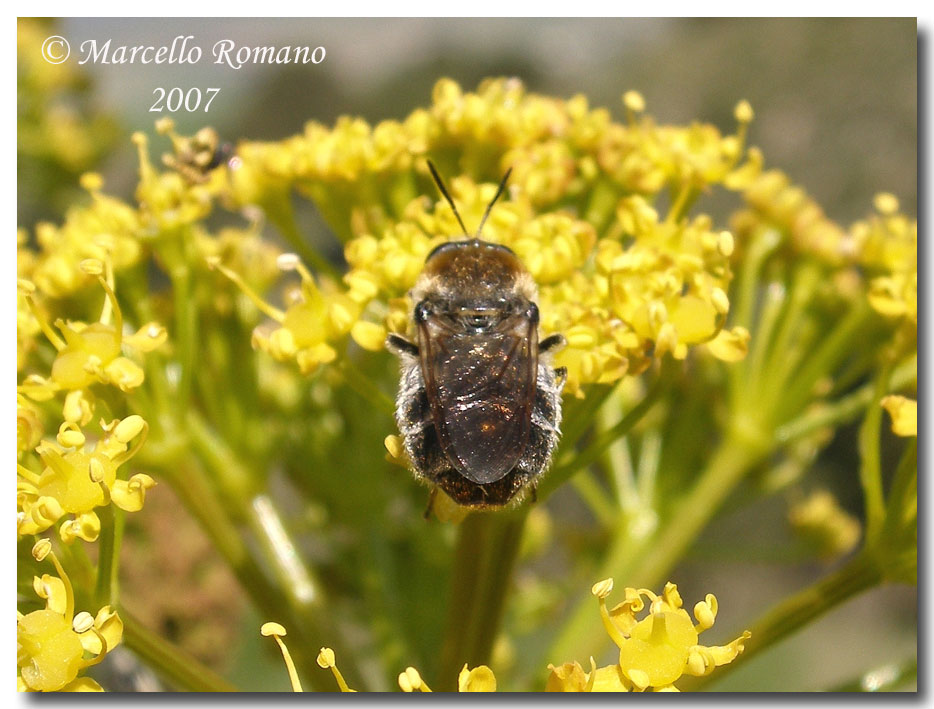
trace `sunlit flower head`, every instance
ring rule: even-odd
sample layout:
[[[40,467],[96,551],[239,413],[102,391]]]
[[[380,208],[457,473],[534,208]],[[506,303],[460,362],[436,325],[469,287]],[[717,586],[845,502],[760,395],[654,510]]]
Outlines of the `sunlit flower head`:
[[[59,533],[63,541],[68,542],[78,538],[94,542],[100,530],[100,523],[94,508],[112,503],[127,511],[137,511],[142,508],[146,493],[157,483],[145,473],[132,474],[128,479],[118,478],[118,468],[138,453],[146,438],[149,425],[137,414],[124,419],[100,423],[104,434],[95,442],[89,441],[76,423],[62,423],[55,442],[44,441],[35,449],[43,466],[42,474],[36,474],[22,465],[18,466],[17,500],[18,504],[18,534],[40,534],[66,515],[73,516],[61,524]]]
[[[623,601],[611,609],[607,609],[606,600],[614,588],[611,578],[593,585],[592,593],[597,597],[604,626],[613,641],[619,648],[619,660],[617,664],[598,669],[591,658],[591,669],[588,674],[577,662],[549,666],[550,672],[546,687],[550,691],[677,691],[673,684],[683,675],[707,675],[716,667],[730,662],[743,651],[743,641],[751,636],[747,630],[728,646],[706,646],[698,644],[698,636],[714,624],[718,609],[717,599],[711,594],[694,606],[695,623],[682,607],[683,603],[675,585],[669,582],[660,596],[647,589],[625,588]]]
[[[94,617],[88,612],[75,613],[75,600],[71,582],[55,555],[48,540],[39,540],[32,551],[38,562],[48,558],[54,564],[58,577],[46,574],[34,578],[33,586],[38,596],[46,600],[46,608],[25,615],[17,614],[17,657],[18,679],[21,691],[102,691],[98,685],[88,678],[78,678],[79,672],[99,662],[121,642],[124,623],[110,606],[103,606]]]

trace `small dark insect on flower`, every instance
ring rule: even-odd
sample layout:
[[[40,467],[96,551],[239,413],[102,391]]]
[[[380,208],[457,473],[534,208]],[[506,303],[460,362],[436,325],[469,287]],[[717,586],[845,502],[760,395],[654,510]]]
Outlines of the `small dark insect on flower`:
[[[163,162],[166,166],[176,170],[190,183],[197,184],[206,182],[211,171],[231,158],[234,150],[233,145],[227,142],[222,142],[216,131],[210,127],[206,127],[199,130],[194,137],[179,139],[175,144],[175,155],[163,155]]]
[[[417,335],[414,343],[391,333],[386,346],[401,358],[401,379],[396,405],[396,418],[415,476],[436,486],[461,505],[478,508],[500,507],[531,492],[534,500],[536,484],[546,469],[560,433],[561,393],[567,370],[550,366],[551,355],[565,343],[563,335],[552,335],[539,342],[537,287],[511,249],[479,239],[480,231],[498,197],[503,193],[509,175],[507,171],[473,238],[441,244],[428,255],[423,271],[410,294],[415,304],[413,315]],[[431,173],[467,236],[466,229],[434,166],[428,162]]]

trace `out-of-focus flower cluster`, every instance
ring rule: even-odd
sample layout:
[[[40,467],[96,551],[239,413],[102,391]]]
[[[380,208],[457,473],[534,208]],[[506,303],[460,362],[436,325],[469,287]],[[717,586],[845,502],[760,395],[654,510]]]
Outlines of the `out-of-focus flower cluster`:
[[[880,193],[874,200],[875,214],[844,229],[828,218],[816,202],[778,170],[770,170],[762,173],[748,184],[743,193],[747,208],[733,214],[732,229],[742,243],[750,243],[756,235],[768,230],[786,237],[790,253],[808,255],[835,272],[833,283],[840,295],[867,298],[873,309],[889,318],[903,320],[907,328],[917,330],[917,221],[900,212],[898,199],[889,193]]]
[[[19,191],[18,198],[21,216],[58,214],[74,194],[74,180],[82,172],[89,169],[112,148],[118,136],[116,123],[110,115],[95,110],[89,89],[91,84],[75,61],[52,62],[47,60],[46,51],[51,56],[62,53],[63,48],[55,43],[53,22],[39,18],[19,18],[17,22],[17,166],[19,178],[35,189]]]

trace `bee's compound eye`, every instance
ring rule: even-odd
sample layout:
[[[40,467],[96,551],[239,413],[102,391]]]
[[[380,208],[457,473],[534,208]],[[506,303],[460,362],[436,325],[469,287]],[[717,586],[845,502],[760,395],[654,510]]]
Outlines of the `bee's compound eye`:
[[[423,300],[417,304],[414,310],[414,318],[417,323],[422,323],[426,321],[431,314],[431,309],[427,301]]]

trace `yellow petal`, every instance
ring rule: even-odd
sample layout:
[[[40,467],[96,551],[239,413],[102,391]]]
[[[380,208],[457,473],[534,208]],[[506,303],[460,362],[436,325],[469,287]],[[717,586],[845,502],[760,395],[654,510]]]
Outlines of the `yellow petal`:
[[[679,609],[671,611],[653,613],[641,621],[633,628],[631,637],[620,646],[620,666],[623,673],[639,687],[668,685],[677,680],[684,672],[691,648],[697,644],[697,633],[686,611]]]
[[[592,683],[590,692],[627,692],[632,691],[632,684],[623,674],[618,665],[611,665],[593,670],[591,674]]]
[[[167,339],[167,331],[163,326],[156,322],[152,322],[142,326],[137,332],[131,335],[124,337],[124,342],[134,349],[144,353],[152,351],[162,345]]]
[[[104,692],[104,689],[94,680],[88,677],[79,677],[61,689],[60,691],[67,692]]]
[[[144,380],[144,372],[136,363],[125,357],[118,357],[112,361],[104,368],[104,372],[109,380],[123,391],[128,391],[141,385]]]
[[[496,679],[491,669],[484,665],[480,665],[472,670],[468,670],[466,663],[458,678],[458,692],[496,692]]]
[[[360,321],[353,324],[350,331],[351,336],[356,343],[366,350],[375,352],[383,349],[387,333],[384,326],[370,322]]]
[[[67,605],[67,594],[64,583],[60,578],[43,573],[42,577],[35,577],[33,586],[35,591],[39,597],[45,599],[47,609],[63,615],[66,611]]]
[[[744,651],[744,642],[751,637],[751,631],[745,630],[740,637],[725,646],[712,646],[707,648],[711,654],[717,667],[729,663]]]
[[[741,326],[737,326],[731,330],[721,330],[714,339],[705,345],[716,358],[726,362],[736,362],[744,359],[748,351],[748,344],[750,337],[750,332]]]
[[[550,673],[546,681],[545,692],[583,692],[587,684],[587,676],[578,662],[573,663],[564,663],[557,667],[551,664],[547,665]]]
[[[133,512],[141,510],[145,501],[146,491],[158,484],[148,475],[140,473],[134,475],[127,481],[119,480],[115,481],[111,489],[111,496],[114,503],[123,510]]]

